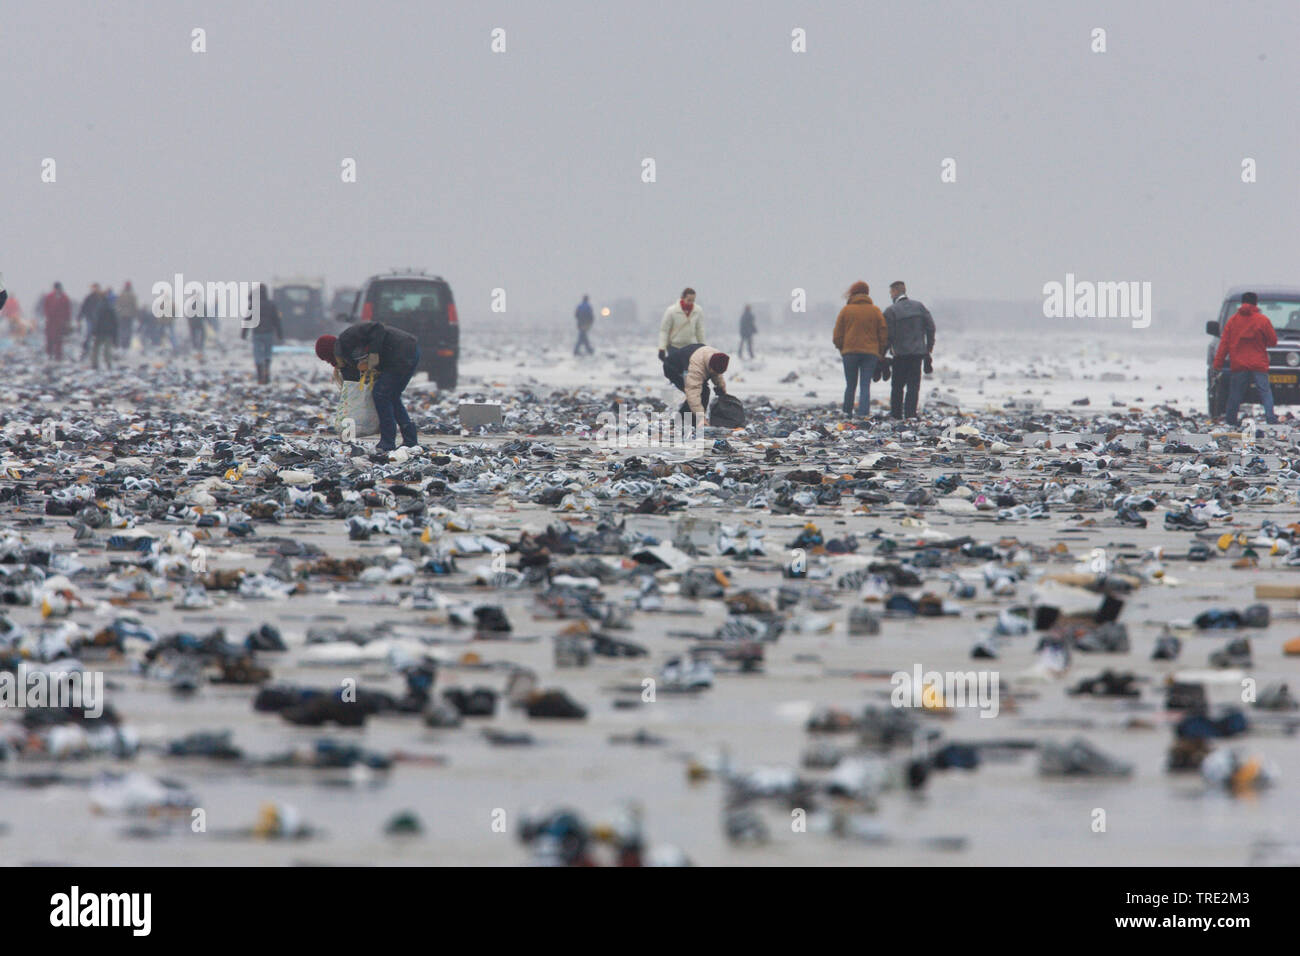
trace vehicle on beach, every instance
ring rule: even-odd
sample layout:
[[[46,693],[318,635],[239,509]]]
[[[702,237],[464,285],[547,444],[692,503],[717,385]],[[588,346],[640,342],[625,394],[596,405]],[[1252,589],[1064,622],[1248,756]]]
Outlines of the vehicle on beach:
[[[326,311],[326,315],[333,316],[351,312],[359,291],[358,287],[348,286],[335,287],[331,296],[330,303]]]
[[[1222,303],[1218,320],[1206,322],[1206,332],[1213,338],[1207,349],[1206,369],[1207,375],[1207,410],[1212,417],[1221,417],[1225,412],[1228,393],[1227,374],[1213,369],[1213,361],[1223,329],[1229,319],[1240,307],[1243,294],[1252,290],[1258,294],[1258,308],[1272,322],[1278,337],[1278,345],[1269,349],[1269,378],[1275,406],[1300,405],[1300,287],[1264,286],[1243,286],[1230,288]],[[1262,400],[1252,382],[1246,388],[1244,403],[1257,405]]]
[[[313,340],[328,330],[324,300],[325,283],[323,278],[274,278],[272,282],[272,299],[278,309],[285,338],[297,340]]]
[[[365,281],[348,312],[337,314],[338,322],[350,324],[361,321],[378,321],[414,335],[419,343],[421,358],[419,368],[442,390],[455,389],[458,378],[459,341],[459,319],[451,288],[443,278],[411,270],[373,276]]]

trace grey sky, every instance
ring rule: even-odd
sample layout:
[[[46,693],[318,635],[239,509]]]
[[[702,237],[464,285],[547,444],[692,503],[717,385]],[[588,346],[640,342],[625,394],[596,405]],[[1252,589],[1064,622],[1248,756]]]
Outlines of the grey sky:
[[[628,293],[656,314],[690,283],[705,308],[763,298],[786,306],[792,287],[807,288],[810,302],[837,298],[852,280],[865,277],[880,300],[890,279],[904,277],[919,298],[1041,298],[1042,284],[1074,272],[1080,279],[1152,281],[1155,310],[1178,309],[1188,322],[1212,311],[1224,283],[1300,279],[1295,231],[1300,221],[1300,125],[1296,124],[1300,3],[986,3],[570,2],[495,4],[237,2],[5,3],[0,6],[4,76],[0,272],[26,305],[56,277],[79,296],[88,282],[133,280],[139,290],[178,271],[201,281],[322,273],[335,286],[393,266],[421,266],[450,278],[463,314],[487,311],[493,287],[505,288],[510,312],[568,311],[584,291],[599,300]],[[1090,52],[1091,28],[1106,28],[1108,53]],[[340,182],[342,158],[357,159],[358,183]],[[57,184],[40,182],[42,158],[57,160]],[[207,53],[191,53],[191,28],[207,30]],[[1258,161],[1258,183],[1241,183],[1241,160]],[[940,183],[943,158],[957,159],[957,183]],[[793,28],[807,30],[807,53],[790,52]],[[642,158],[655,158],[658,182],[641,182]],[[492,54],[490,31],[504,28],[508,51]]]

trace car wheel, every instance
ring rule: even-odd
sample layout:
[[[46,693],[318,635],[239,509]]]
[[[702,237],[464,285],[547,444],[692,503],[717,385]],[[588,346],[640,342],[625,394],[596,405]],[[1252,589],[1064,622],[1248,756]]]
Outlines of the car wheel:
[[[1210,417],[1217,418],[1222,417],[1226,411],[1227,396],[1224,376],[1211,371],[1207,380],[1207,407]]]
[[[454,361],[437,363],[434,365],[430,376],[436,383],[439,391],[449,391],[455,389],[457,385],[458,375],[457,365]]]

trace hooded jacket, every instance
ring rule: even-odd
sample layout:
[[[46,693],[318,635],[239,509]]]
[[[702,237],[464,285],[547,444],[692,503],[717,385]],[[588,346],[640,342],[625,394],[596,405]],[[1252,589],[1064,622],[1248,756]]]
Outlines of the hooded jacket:
[[[888,331],[888,340],[895,356],[918,356],[931,353],[935,342],[935,325],[932,317],[924,305],[905,296],[900,296],[893,304],[884,310]]]
[[[60,335],[65,333],[69,327],[71,318],[71,301],[66,294],[58,290],[53,290],[44,297],[43,304],[43,309],[46,319],[46,329],[52,334]]]
[[[688,317],[678,301],[667,309],[662,320],[658,345],[658,349],[679,348],[693,344],[701,344],[705,341],[701,309],[696,304]]]
[[[843,354],[865,354],[884,355],[890,340],[888,327],[883,315],[867,293],[859,293],[850,297],[847,303],[840,311],[833,333],[833,344]]]
[[[354,367],[369,354],[377,354],[379,358],[379,371],[407,368],[414,364],[418,340],[407,332],[374,321],[352,324],[340,334],[335,344],[335,354],[347,365]]]
[[[1220,370],[1226,358],[1229,362],[1231,371],[1247,371],[1266,372],[1269,367],[1268,347],[1277,346],[1278,339],[1273,325],[1255,305],[1243,303],[1235,314],[1229,318],[1223,330],[1213,363],[1213,369]]]

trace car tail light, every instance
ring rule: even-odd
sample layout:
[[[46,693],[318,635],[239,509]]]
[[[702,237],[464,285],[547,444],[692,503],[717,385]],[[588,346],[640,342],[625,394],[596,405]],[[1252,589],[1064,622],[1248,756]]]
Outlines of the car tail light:
[[[437,349],[436,354],[440,357],[449,357],[455,355],[454,350],[448,349]]]
[[[451,303],[448,303],[448,308],[447,312],[448,318],[448,323],[452,325],[458,325],[458,314],[454,302]]]
[[[361,318],[363,322],[373,321],[373,302],[366,302],[363,307]]]

